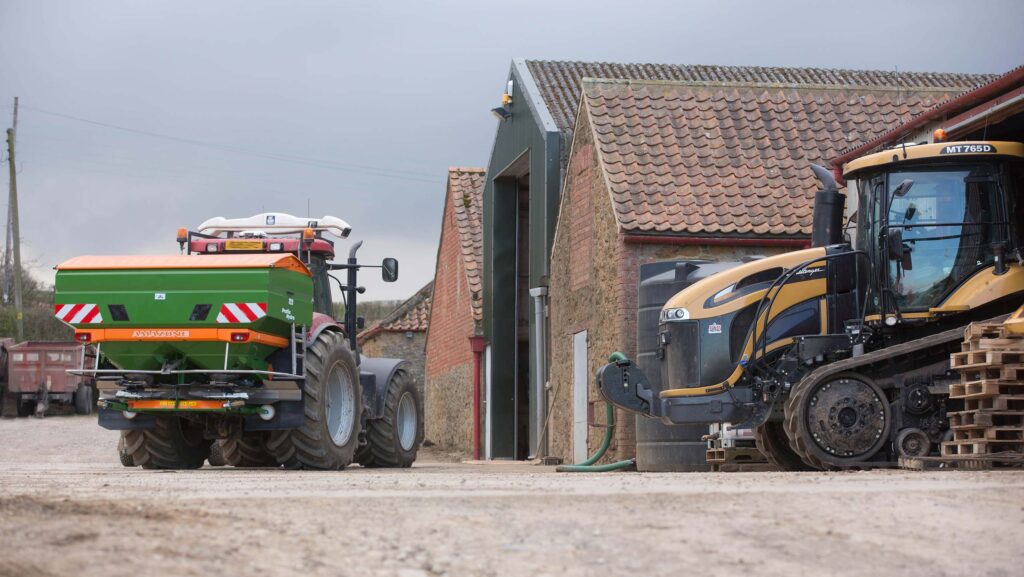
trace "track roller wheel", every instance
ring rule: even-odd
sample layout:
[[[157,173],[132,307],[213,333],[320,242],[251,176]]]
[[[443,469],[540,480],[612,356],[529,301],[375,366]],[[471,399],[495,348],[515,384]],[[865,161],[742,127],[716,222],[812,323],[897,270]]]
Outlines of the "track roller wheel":
[[[838,375],[811,386],[802,381],[793,386],[785,406],[785,431],[795,452],[812,468],[823,470],[871,465],[867,462],[888,444],[892,418],[890,404],[881,388],[866,376],[852,373]]]

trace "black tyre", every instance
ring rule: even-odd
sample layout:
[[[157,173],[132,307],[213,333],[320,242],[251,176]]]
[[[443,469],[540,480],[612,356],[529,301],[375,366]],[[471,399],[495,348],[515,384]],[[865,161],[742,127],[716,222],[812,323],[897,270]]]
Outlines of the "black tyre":
[[[279,464],[267,447],[270,436],[269,432],[263,431],[247,432],[238,438],[221,439],[215,443],[222,455],[224,463],[236,467],[278,467]]]
[[[782,421],[768,421],[759,427],[755,428],[755,438],[756,446],[770,463],[786,471],[808,471],[812,470],[790,446]]]
[[[267,447],[278,463],[288,468],[305,469],[340,470],[352,463],[358,444],[362,411],[362,392],[355,358],[342,334],[324,330],[307,350],[305,355],[304,424],[296,429],[271,432]]]
[[[93,388],[87,383],[81,383],[78,388],[73,394],[74,408],[76,414],[83,415],[87,415],[92,414],[94,405],[93,398]]]
[[[4,386],[2,393],[2,409],[0,412],[3,418],[15,418],[20,416],[20,396],[15,393],[9,393]]]
[[[131,457],[133,463],[146,469],[193,469],[200,468],[209,456],[211,441],[205,439],[202,425],[184,418],[168,415],[161,415],[156,418],[156,427],[148,430],[130,430],[124,432],[125,446],[127,452]]]
[[[398,468],[409,467],[416,459],[418,448],[423,440],[423,409],[418,387],[406,370],[398,369],[389,383],[382,418],[368,421],[366,429],[367,444],[360,448],[357,458],[358,463],[365,467],[387,467]]]
[[[122,431],[118,443],[117,448],[120,462],[125,467],[134,467],[135,465],[134,461],[130,453],[128,453],[126,446],[126,440],[125,435],[128,431]]]
[[[210,446],[210,451],[206,462],[213,467],[222,467],[228,464],[224,456],[222,447],[219,441],[213,441]]]

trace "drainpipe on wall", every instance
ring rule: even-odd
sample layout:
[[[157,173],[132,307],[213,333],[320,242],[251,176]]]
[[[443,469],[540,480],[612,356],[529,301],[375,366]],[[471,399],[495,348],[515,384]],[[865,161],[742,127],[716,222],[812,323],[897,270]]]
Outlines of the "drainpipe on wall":
[[[473,421],[472,436],[473,460],[480,461],[481,444],[481,359],[484,348],[484,340],[482,336],[473,336],[469,338],[471,349],[473,353],[473,377],[472,400],[472,417]]]
[[[534,404],[535,412],[532,420],[538,435],[534,454],[530,458],[541,458],[547,456],[547,435],[544,425],[546,421],[547,403],[546,393],[547,355],[546,335],[547,331],[546,299],[549,288],[542,286],[530,289],[530,295],[534,298],[535,318],[534,326],[535,360],[534,396],[536,400]]]

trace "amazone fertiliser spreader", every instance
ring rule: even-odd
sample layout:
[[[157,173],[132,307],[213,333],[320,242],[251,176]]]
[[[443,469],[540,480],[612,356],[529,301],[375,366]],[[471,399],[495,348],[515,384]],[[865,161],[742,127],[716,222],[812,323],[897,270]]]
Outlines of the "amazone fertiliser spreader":
[[[365,466],[407,467],[414,461],[422,436],[422,402],[405,360],[360,357],[354,335],[362,322],[356,311],[358,270],[381,267],[385,282],[397,279],[398,263],[389,257],[379,267],[359,264],[355,255],[361,243],[352,245],[346,263],[330,263],[336,252],[328,234],[344,240],[352,229],[334,216],[310,220],[276,212],[240,219],[212,218],[195,230],[178,229],[179,255],[143,256],[81,256],[56,267],[55,316],[75,329],[75,340],[95,348],[97,354],[72,373],[98,379],[100,426],[120,430],[122,463],[151,468],[199,468],[207,459],[236,466],[341,469],[355,461]],[[332,316],[331,281],[336,281],[346,300],[345,319],[338,323]],[[336,269],[347,272],[344,282],[328,273]]]

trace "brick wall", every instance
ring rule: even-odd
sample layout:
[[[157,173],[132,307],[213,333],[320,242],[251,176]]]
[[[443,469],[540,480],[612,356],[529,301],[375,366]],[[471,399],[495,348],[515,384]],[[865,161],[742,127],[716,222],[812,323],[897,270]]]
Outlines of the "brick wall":
[[[473,358],[469,338],[477,333],[477,324],[472,317],[472,296],[469,289],[455,218],[450,203],[446,203],[436,269],[430,324],[426,340],[425,436],[445,450],[471,452],[471,430],[472,368]]]
[[[383,331],[364,341],[361,346],[361,353],[366,356],[371,357],[400,358],[409,361],[411,366],[411,374],[421,394],[422,399],[425,395],[425,351],[426,335],[425,331],[414,331],[411,338],[407,337],[405,332],[389,331]]]
[[[598,422],[603,421],[604,409],[593,376],[611,352],[620,351],[635,356],[638,279],[640,264],[671,259],[737,260],[751,254],[772,255],[782,249],[758,247],[683,246],[625,243],[618,232],[609,193],[604,183],[589,128],[577,132],[572,156],[569,161],[558,227],[552,253],[550,285],[550,381],[553,392],[549,441],[552,455],[571,460],[573,453],[573,334],[588,330],[588,395]],[[606,461],[635,457],[635,422],[631,414],[616,411],[616,435]],[[597,449],[604,429],[590,427],[588,434],[588,453]],[[582,265],[580,255],[589,255],[588,267]]]

